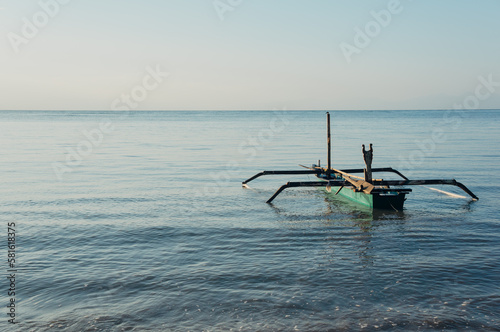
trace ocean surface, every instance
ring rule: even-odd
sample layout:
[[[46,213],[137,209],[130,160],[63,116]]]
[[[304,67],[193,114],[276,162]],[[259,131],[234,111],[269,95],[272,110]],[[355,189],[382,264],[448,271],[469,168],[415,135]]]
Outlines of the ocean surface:
[[[315,180],[310,175],[268,176],[252,181],[246,189],[240,183],[261,170],[303,169],[297,165],[326,164],[326,112],[296,112],[279,110],[266,112],[0,112],[0,221],[4,230],[2,244],[2,278],[0,331],[260,331],[447,330],[500,331],[500,110],[399,111],[332,111],[333,166],[337,168],[363,167],[361,144],[374,144],[374,167],[395,167],[412,179],[454,178],[468,186],[480,199],[472,202],[462,190],[443,186],[413,187],[403,211],[371,211],[316,188],[288,188],[270,205],[264,202],[286,181]],[[376,173],[385,179],[397,179],[394,175]],[[16,247],[8,252],[9,240]],[[7,307],[14,298],[15,309]],[[10,267],[7,259],[15,257]]]

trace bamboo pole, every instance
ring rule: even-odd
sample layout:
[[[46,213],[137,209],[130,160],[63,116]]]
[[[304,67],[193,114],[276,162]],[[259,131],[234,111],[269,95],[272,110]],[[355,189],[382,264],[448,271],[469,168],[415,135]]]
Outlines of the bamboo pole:
[[[331,141],[330,122],[330,115],[328,111],[327,114],[327,146],[328,151],[327,162],[327,171],[329,172],[331,169]]]

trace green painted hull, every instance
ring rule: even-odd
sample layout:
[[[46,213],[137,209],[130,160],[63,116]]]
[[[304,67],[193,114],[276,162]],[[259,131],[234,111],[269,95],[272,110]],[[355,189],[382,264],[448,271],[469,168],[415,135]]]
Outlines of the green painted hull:
[[[390,193],[376,193],[368,194],[361,192],[356,192],[349,188],[343,187],[338,194],[351,200],[357,203],[368,207],[374,209],[378,209],[395,210],[399,211],[403,209],[404,202],[405,200],[406,192],[399,192],[396,190]],[[341,187],[332,187],[330,192],[326,192],[331,195],[335,195],[335,194]]]

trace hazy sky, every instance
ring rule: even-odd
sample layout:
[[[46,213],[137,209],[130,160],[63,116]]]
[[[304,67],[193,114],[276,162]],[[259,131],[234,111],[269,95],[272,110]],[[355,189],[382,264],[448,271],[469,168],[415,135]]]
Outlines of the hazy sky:
[[[222,110],[319,109],[447,109],[466,104],[471,108],[500,108],[500,1],[496,0],[389,0],[385,1],[287,0],[39,0],[2,0],[0,4],[0,97],[2,110],[33,109],[103,110],[120,109],[153,110]]]

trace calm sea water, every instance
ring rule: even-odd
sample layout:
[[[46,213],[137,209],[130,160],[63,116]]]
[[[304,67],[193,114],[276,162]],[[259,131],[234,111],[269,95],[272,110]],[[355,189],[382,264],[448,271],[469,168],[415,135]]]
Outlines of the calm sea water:
[[[380,111],[332,112],[333,164],[337,167],[362,167],[361,144],[374,143],[374,167],[397,167],[412,178],[454,178],[468,186],[481,199],[475,203],[466,198],[445,195],[425,187],[414,187],[402,212],[372,212],[336,197],[331,198],[319,189],[288,189],[270,205],[264,203],[279,186],[290,180],[314,180],[309,176],[268,176],[253,181],[248,189],[241,188],[241,181],[264,169],[301,169],[298,164],[326,163],[325,112],[0,112],[0,179],[0,217],[4,231],[1,270],[8,276],[7,224],[16,223],[15,296],[8,295],[9,278],[0,283],[2,309],[1,331],[43,331],[57,329],[71,331],[223,331],[432,330],[500,331],[500,133],[500,111],[466,111]],[[15,298],[15,325],[8,323],[9,299]],[[454,188],[432,187],[461,195]]]

